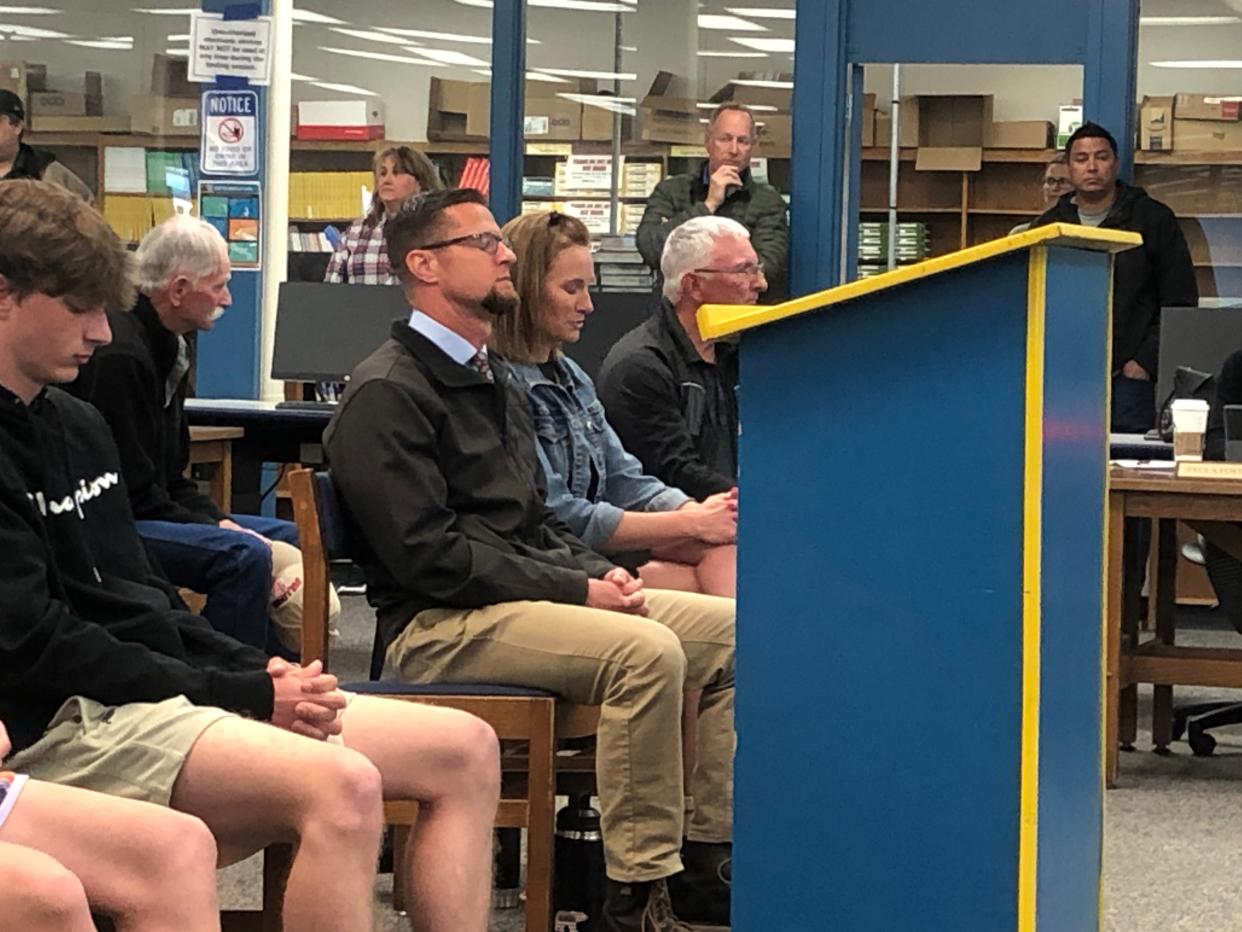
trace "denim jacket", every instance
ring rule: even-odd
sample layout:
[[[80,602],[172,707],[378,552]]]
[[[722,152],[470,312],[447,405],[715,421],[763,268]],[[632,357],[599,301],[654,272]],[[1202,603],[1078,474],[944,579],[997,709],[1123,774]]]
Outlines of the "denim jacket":
[[[510,363],[510,367],[524,386],[532,409],[538,442],[537,451],[548,485],[547,506],[588,546],[598,551],[615,532],[625,511],[673,511],[689,500],[689,496],[644,473],[638,459],[626,452],[607,420],[591,380],[577,364],[561,354],[555,360],[567,388],[548,379],[535,363]],[[598,475],[594,497],[589,499],[592,462]]]

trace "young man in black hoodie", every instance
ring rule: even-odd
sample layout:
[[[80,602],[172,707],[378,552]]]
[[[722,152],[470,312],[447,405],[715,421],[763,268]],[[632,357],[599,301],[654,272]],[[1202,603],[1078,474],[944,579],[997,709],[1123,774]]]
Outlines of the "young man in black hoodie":
[[[1111,431],[1143,434],[1155,424],[1155,384],[1159,353],[1160,310],[1164,306],[1195,306],[1198,301],[1197,284],[1188,246],[1172,210],[1148,196],[1144,190],[1118,179],[1117,143],[1111,134],[1098,124],[1086,122],[1070,137],[1066,149],[1073,188],[1032,225],[1056,222],[1071,223],[1138,232],[1143,236],[1143,246],[1118,253],[1114,259]]]
[[[167,587],[152,573],[137,535],[111,434],[97,410],[50,385],[69,381],[110,335],[105,309],[132,303],[127,254],[107,223],[84,202],[49,183],[26,180],[0,184],[0,552],[0,717],[9,726],[16,753],[5,765],[35,778],[167,805],[205,821],[227,863],[279,840],[297,843],[284,909],[285,930],[369,929],[372,921],[373,877],[382,824],[382,796],[425,802],[410,850],[410,884],[415,892],[417,929],[481,932],[487,928],[491,835],[500,778],[495,736],[484,723],[463,713],[342,693],[318,663],[302,668],[240,644],[171,604]]]

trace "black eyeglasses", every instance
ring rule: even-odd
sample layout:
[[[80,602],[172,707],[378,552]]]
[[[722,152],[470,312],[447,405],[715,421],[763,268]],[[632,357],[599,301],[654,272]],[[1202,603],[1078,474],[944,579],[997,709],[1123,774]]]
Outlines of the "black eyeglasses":
[[[691,271],[698,273],[735,274],[745,275],[749,277],[759,277],[764,275],[764,266],[762,262],[749,263],[735,268],[718,269],[714,268],[696,268]]]
[[[509,247],[507,240],[500,234],[489,232],[483,232],[460,236],[415,248],[427,250],[435,250],[456,245],[464,245],[477,249],[490,255],[495,256],[501,243]]]
[[[1045,186],[1052,187],[1063,187],[1067,188],[1072,187],[1072,182],[1069,178],[1053,177],[1044,177],[1043,183]]]

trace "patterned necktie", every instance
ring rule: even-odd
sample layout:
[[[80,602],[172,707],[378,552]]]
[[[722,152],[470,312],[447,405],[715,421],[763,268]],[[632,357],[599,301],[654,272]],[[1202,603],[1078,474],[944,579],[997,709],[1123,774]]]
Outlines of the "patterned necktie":
[[[475,370],[489,382],[494,382],[494,375],[485,350],[481,350],[468,361],[468,365]]]

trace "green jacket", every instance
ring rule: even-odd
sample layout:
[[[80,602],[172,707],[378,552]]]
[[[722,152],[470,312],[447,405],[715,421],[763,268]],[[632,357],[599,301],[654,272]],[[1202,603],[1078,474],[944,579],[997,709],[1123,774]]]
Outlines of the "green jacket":
[[[736,220],[749,230],[753,247],[764,265],[769,288],[761,297],[762,303],[773,303],[787,297],[788,241],[787,206],[779,193],[770,185],[753,180],[748,169],[742,172],[743,186],[729,195],[715,214]],[[691,218],[710,214],[704,204],[708,191],[706,180],[707,163],[703,162],[696,173],[669,176],[653,190],[637,232],[637,247],[647,264],[658,272],[665,240],[672,229]]]

